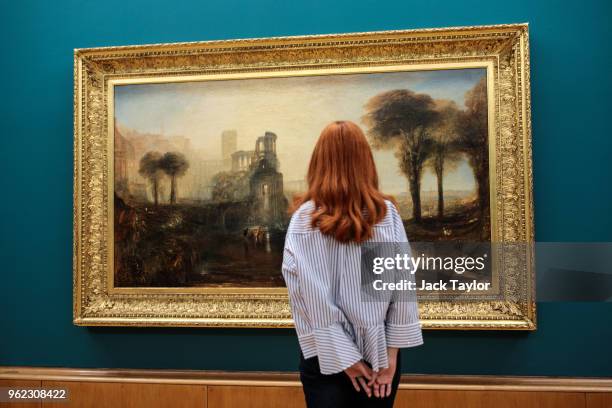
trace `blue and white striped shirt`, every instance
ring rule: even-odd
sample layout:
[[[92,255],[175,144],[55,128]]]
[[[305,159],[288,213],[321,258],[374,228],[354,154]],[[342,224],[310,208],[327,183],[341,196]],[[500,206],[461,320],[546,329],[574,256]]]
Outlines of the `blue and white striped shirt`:
[[[361,245],[356,243],[342,243],[311,226],[311,217],[314,206],[313,201],[307,201],[293,214],[287,232],[283,257],[282,272],[288,289],[291,308],[299,343],[305,358],[317,356],[322,374],[331,374],[340,372],[362,359],[370,363],[375,371],[388,366],[387,347],[405,348],[421,345],[423,341],[416,300],[408,302],[383,301],[362,301],[361,296]],[[387,200],[387,213],[384,219],[374,226],[371,242],[408,242],[401,218],[395,206]]]

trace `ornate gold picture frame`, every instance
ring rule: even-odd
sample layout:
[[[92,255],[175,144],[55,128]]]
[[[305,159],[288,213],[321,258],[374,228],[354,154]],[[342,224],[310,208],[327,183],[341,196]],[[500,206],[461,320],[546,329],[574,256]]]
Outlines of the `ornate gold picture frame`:
[[[126,166],[135,164],[124,160],[121,146],[128,131],[142,139],[143,134],[118,124],[118,113],[129,110],[129,89],[143,85],[173,84],[172,92],[189,92],[180,84],[198,84],[206,91],[223,92],[223,85],[242,81],[240,86],[255,86],[253,81],[302,81],[313,89],[315,80],[339,77],[350,80],[352,89],[368,76],[384,82],[387,75],[409,75],[416,72],[456,73],[462,70],[480,70],[482,88],[487,101],[486,122],[488,137],[487,229],[492,243],[505,246],[501,256],[496,257],[496,296],[468,302],[438,301],[426,297],[419,304],[424,329],[479,329],[534,330],[536,326],[533,244],[534,240],[532,180],[528,24],[505,25],[288,37],[79,49],[74,53],[74,169],[73,318],[76,325],[268,327],[291,327],[292,323],[286,289],[275,284],[232,285],[228,283],[193,285],[169,284],[157,275],[131,277],[121,239],[117,237],[123,222],[135,213],[117,211],[117,191],[128,183]],[[219,173],[233,175],[243,170],[244,161],[274,153],[283,136],[260,129],[261,136],[252,140],[255,150],[237,151],[234,133],[223,134],[223,160],[214,163]],[[157,171],[165,170],[170,191],[168,205],[176,202],[175,182],[180,186],[188,165],[184,155],[170,151],[154,160],[162,166],[146,173],[146,160],[140,158],[140,176],[153,180]],[[244,228],[244,251],[272,233],[256,225]],[[265,209],[275,208],[277,218],[286,204],[266,199]],[[152,202],[150,186],[139,185],[141,196]],[[256,221],[267,215],[257,206]],[[127,277],[116,277],[119,270],[127,271]],[[155,181],[155,207],[158,193]]]

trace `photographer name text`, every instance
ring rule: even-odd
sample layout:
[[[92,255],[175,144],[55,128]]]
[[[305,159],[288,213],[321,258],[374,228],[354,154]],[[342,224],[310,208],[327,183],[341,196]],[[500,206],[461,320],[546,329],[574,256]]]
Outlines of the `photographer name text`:
[[[385,282],[382,280],[374,280],[373,285],[374,289],[378,291],[414,290],[443,291],[451,290],[452,291],[462,291],[468,293],[472,291],[482,291],[491,289],[491,282],[479,282],[476,280],[466,282],[462,282],[458,280],[454,280],[433,282],[421,281],[421,285],[417,285],[417,282],[410,280],[403,280],[396,282]]]

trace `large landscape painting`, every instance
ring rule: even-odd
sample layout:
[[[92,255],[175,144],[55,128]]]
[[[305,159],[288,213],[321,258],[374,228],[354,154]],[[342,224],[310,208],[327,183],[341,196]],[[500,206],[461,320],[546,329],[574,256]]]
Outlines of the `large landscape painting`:
[[[294,195],[306,190],[305,175],[312,150],[322,128],[333,120],[351,120],[361,126],[371,143],[383,191],[397,198],[409,239],[416,242],[449,240],[491,241],[489,174],[487,75],[485,68],[456,69],[182,82],[118,85],[114,87],[114,287],[283,287],[280,269],[284,239],[289,220],[287,209]]]
[[[74,103],[73,322],[78,325],[233,327],[292,327],[293,321],[281,269],[283,247],[290,218],[288,211],[295,195],[306,191],[305,177],[312,151],[323,127],[336,120],[350,120],[362,128],[372,149],[382,191],[395,196],[415,258],[435,261],[418,267],[416,283],[459,282],[458,289],[419,285],[419,313],[425,328],[532,330],[536,328],[533,193],[532,179],[529,39],[527,23],[493,26],[403,30],[76,49],[74,55]],[[476,282],[481,286],[470,291],[460,288]],[[442,258],[453,257],[452,265],[440,264]]]

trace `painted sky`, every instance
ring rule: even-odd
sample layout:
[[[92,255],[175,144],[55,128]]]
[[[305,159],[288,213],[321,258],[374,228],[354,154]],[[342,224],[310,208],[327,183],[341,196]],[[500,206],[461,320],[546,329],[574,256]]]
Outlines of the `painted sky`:
[[[486,73],[485,69],[458,69],[449,70],[339,75],[279,78],[129,85],[115,86],[115,116],[118,123],[141,132],[163,133],[169,137],[176,135],[190,137],[193,148],[202,149],[207,158],[221,158],[220,136],[223,130],[234,129],[238,132],[238,149],[253,150],[255,139],[267,130],[278,134],[277,151],[285,181],[304,178],[312,148],[324,126],[333,120],[351,120],[363,126],[361,120],[366,102],[379,93],[394,89],[409,89],[418,93],[426,93],[435,98],[454,100],[460,107],[464,107],[464,96]],[[390,151],[374,151],[375,157],[381,180],[381,187],[385,192],[396,194],[406,192],[406,178],[400,175],[397,160]],[[470,190],[474,188],[472,172],[467,163],[462,163],[445,178],[445,189]],[[426,191],[436,189],[435,179],[430,171],[424,175],[422,189]]]

